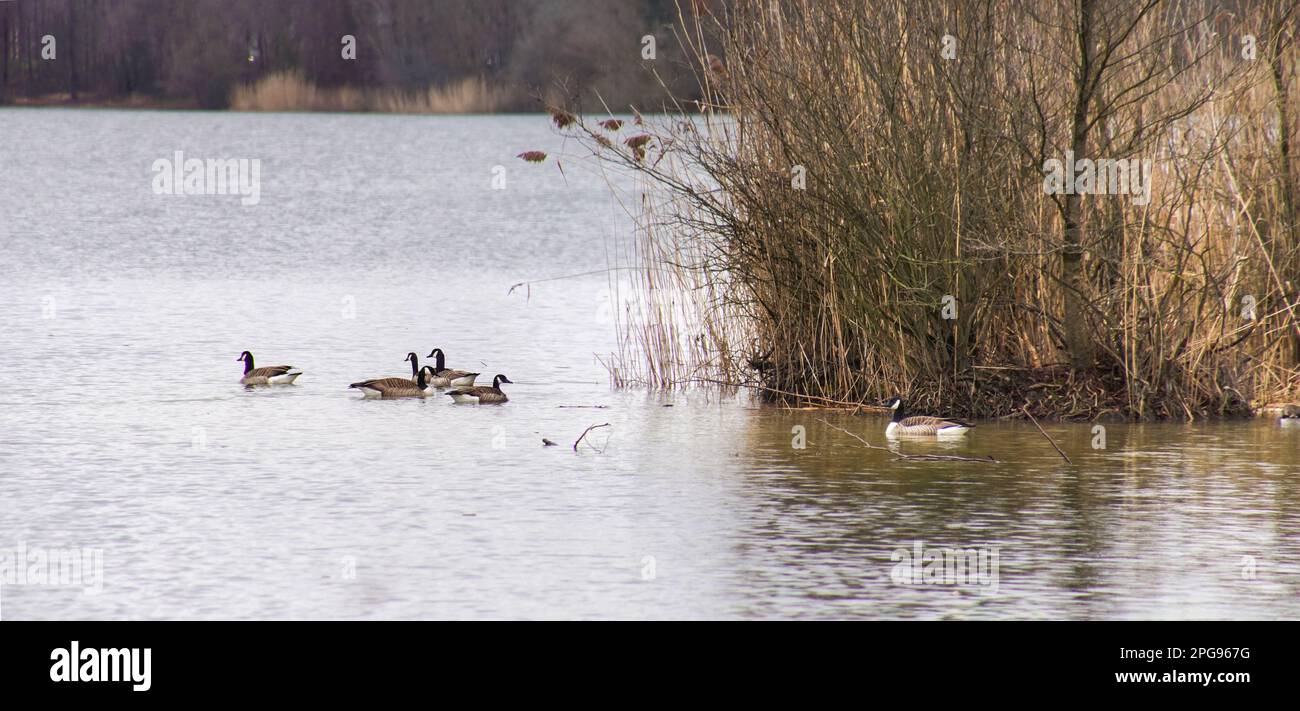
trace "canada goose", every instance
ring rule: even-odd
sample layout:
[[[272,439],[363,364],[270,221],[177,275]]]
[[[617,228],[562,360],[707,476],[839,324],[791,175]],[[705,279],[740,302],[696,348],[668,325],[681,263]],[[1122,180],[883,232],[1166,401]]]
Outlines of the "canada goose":
[[[1300,426],[1300,405],[1289,404],[1285,406],[1279,419],[1279,424],[1286,426]]]
[[[903,401],[898,397],[893,397],[884,404],[893,409],[894,414],[886,429],[886,437],[915,436],[929,436],[948,437],[965,435],[975,425],[961,420],[928,416],[905,416]]]
[[[445,357],[440,348],[434,348],[427,357],[436,359],[436,364],[433,369],[434,376],[431,382],[435,387],[466,386],[473,386],[475,380],[479,373],[460,370],[445,369]]]
[[[244,386],[291,384],[303,373],[292,366],[283,365],[254,368],[254,356],[248,351],[243,351],[237,359],[244,362],[244,372],[240,382]]]
[[[387,399],[409,397],[425,397],[434,394],[435,390],[429,382],[428,377],[432,372],[432,367],[425,366],[417,372],[415,383],[403,378],[394,377],[371,379],[350,384],[349,387],[361,390],[365,398],[380,398]]]
[[[400,387],[404,385],[412,384],[418,386],[420,370],[418,366],[418,357],[413,351],[407,355],[405,360],[412,363],[412,375],[410,378],[396,377],[390,377],[369,379],[361,382],[370,385],[374,385],[378,384],[387,387]]]
[[[477,386],[452,390],[447,393],[457,403],[497,404],[507,402],[508,398],[499,386],[503,383],[513,383],[506,376],[499,374],[494,377],[493,386]]]

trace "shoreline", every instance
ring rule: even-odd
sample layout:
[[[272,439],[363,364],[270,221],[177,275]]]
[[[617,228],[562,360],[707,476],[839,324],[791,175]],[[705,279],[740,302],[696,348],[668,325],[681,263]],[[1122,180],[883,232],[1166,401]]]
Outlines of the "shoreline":
[[[162,100],[136,101],[97,100],[91,101],[42,98],[0,102],[0,109],[20,108],[29,109],[46,109],[50,108],[102,110],[180,111],[191,111],[223,113],[341,114],[366,114],[407,116],[476,116],[507,116],[511,115],[544,117],[548,114],[544,109],[530,110],[468,111],[451,112],[390,111],[374,109],[316,109],[310,108],[288,109],[243,109],[231,107],[219,108],[206,108],[195,102],[167,101]]]

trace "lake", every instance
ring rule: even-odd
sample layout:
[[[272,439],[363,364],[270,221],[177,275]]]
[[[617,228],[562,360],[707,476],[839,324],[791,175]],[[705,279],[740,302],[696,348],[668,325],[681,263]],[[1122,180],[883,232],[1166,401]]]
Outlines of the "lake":
[[[983,421],[963,443],[902,442],[899,453],[992,456],[1001,463],[908,460],[863,446],[830,424],[882,445],[885,417],[767,407],[741,393],[615,391],[596,356],[616,349],[607,266],[632,229],[603,176],[539,116],[421,116],[4,109],[0,111],[0,374],[0,618],[17,619],[827,618],[990,619],[1300,618],[1300,431],[1271,421],[1043,426],[1073,459],[1067,465],[1032,424]],[[443,348],[450,366],[510,377],[505,406],[454,405],[444,394],[424,400],[362,401],[349,382],[410,372],[403,356]],[[181,151],[188,158],[246,158],[260,161],[259,202],[245,206],[237,195],[156,194],[152,165]],[[305,371],[294,386],[245,390],[236,356],[247,348],[261,365],[291,364]],[[49,580],[47,562],[68,549],[92,562],[71,579]],[[533,166],[513,156],[534,148],[563,157]]]

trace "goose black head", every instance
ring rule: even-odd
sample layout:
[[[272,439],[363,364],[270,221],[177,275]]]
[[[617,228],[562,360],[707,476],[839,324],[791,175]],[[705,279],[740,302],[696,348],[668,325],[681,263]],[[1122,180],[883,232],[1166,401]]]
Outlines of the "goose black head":
[[[413,362],[417,362],[418,357],[415,352],[409,352],[404,361]]]
[[[435,372],[441,371],[445,369],[445,358],[441,348],[434,348],[427,357],[436,359]]]
[[[236,361],[244,361],[253,359],[251,352],[245,350],[237,357]]]
[[[419,369],[417,376],[417,386],[423,389],[428,387],[428,378],[434,377],[435,373],[434,369],[430,366],[426,365]]]
[[[901,398],[897,396],[894,396],[884,403],[885,406],[891,408],[893,411],[892,421],[899,422],[903,420],[905,416],[903,402]]]
[[[505,383],[512,384],[512,381],[508,379],[505,375],[501,374],[497,374],[494,378],[493,383],[493,388],[499,388],[499,384]]]

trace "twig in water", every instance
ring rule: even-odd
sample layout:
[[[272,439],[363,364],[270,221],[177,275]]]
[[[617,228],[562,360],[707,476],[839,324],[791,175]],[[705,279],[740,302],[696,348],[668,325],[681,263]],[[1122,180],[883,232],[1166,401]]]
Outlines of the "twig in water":
[[[578,445],[592,429],[610,426],[610,423],[605,423],[601,424],[594,424],[588,427],[573,444],[573,451],[577,452]],[[599,452],[603,452],[603,450],[596,450]]]
[[[816,420],[856,439],[865,446],[869,448],[874,449],[893,452],[886,447],[875,446],[860,436],[856,434],[832,424],[823,419]]]
[[[1033,416],[1028,411],[1023,405],[1020,410],[1031,420],[1035,426],[1063,458],[1067,464],[1073,464],[1069,458],[1053,440],[1041,427]]]
[[[852,437],[856,439],[868,448],[890,452],[899,460],[924,461],[964,461],[986,463],[1001,463],[991,456],[979,457],[967,457],[956,455],[939,455],[935,454],[915,455],[909,455],[896,452],[886,447],[873,445],[859,435],[839,427],[819,418],[817,421]]]
[[[610,268],[595,270],[584,272],[530,280],[513,284],[508,290],[507,295],[512,294],[516,288],[527,287],[529,296],[530,296],[531,284],[575,278],[600,274],[606,274],[613,271],[626,270],[633,269],[633,267],[610,267]]]
[[[891,411],[890,407],[872,405],[856,402],[842,401],[824,397],[806,394],[801,394],[782,390],[754,383],[739,383],[716,379],[697,377],[691,378],[688,382],[706,383],[738,388],[752,388],[803,399],[816,400],[829,403],[838,409]],[[790,408],[794,409],[809,409],[807,408]]]

